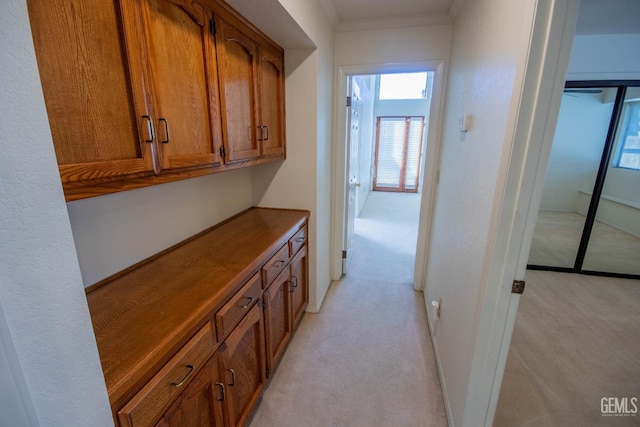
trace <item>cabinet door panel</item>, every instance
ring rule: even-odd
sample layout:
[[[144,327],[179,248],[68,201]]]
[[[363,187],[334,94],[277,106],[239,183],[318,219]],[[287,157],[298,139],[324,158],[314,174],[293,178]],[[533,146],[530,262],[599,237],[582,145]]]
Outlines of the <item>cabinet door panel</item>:
[[[307,248],[305,245],[298,253],[291,262],[290,266],[291,270],[291,279],[293,283],[293,287],[292,300],[294,325],[297,325],[303,314],[308,302],[308,269]]]
[[[249,159],[259,157],[260,151],[256,135],[256,61],[257,47],[253,41],[225,21],[218,19],[216,23],[217,31],[217,45],[218,63],[220,71],[220,93],[223,117],[223,128],[226,150],[229,162]]]
[[[218,398],[222,398],[220,386],[216,385],[216,374],[217,362],[214,355],[210,360],[202,369],[178,398],[163,415],[161,419],[156,423],[156,427],[222,427],[222,413]]]
[[[227,339],[221,353],[223,358],[222,369],[220,373],[227,387],[226,399],[227,419],[230,426],[243,425],[260,394],[265,382],[264,339],[264,330],[261,306],[255,305]]]
[[[261,119],[258,124],[262,128],[258,138],[261,138],[262,154],[266,156],[284,154],[285,150],[284,106],[285,102],[284,95],[284,67],[282,55],[278,52],[262,47],[260,51],[260,97]]]
[[[289,269],[286,269],[279,275],[264,294],[265,304],[265,318],[266,340],[267,364],[269,368],[269,372],[272,372],[285,349],[289,339],[291,331],[291,289],[289,278]]]
[[[109,177],[117,177],[153,171],[153,166],[150,148],[144,143],[145,123],[136,117],[136,111],[128,80],[128,75],[118,19],[120,12],[114,1],[90,0],[55,0],[46,2],[29,0],[28,4],[32,31],[46,106],[57,158],[63,184]]]
[[[201,8],[189,2],[166,0],[147,0],[144,15],[147,53],[152,81],[158,140],[161,145],[162,166],[163,170],[210,165],[218,162],[216,145],[221,139],[220,121],[217,106],[215,63],[210,62],[215,60],[209,26],[210,15]]]

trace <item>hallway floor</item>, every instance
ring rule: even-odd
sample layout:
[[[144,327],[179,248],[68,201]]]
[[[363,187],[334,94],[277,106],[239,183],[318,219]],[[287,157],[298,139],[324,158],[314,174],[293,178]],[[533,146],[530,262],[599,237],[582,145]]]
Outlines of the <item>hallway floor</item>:
[[[446,417],[433,351],[429,337],[423,294],[413,290],[412,281],[419,208],[419,194],[372,192],[356,225],[353,260],[348,274],[339,281],[332,283],[320,313],[306,313],[262,399],[250,425],[254,427],[323,426],[447,426]]]

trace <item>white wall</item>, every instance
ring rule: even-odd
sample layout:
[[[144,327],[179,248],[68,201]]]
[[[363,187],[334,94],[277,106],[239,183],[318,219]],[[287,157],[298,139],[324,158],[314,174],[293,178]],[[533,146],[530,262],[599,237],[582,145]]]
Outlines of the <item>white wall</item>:
[[[384,64],[409,64],[413,62],[440,60],[448,60],[451,43],[451,25],[438,25],[426,27],[413,27],[396,29],[374,30],[351,32],[342,32],[336,34],[335,62],[336,66],[347,66],[371,64],[375,65]]]
[[[330,284],[330,266],[329,249],[331,222],[331,152],[333,68],[333,29],[319,1],[280,0],[282,5],[316,45],[316,49],[286,49],[285,54],[286,92],[287,161],[274,165],[262,165],[252,169],[253,200],[256,205],[286,207],[307,209],[311,211],[309,226],[310,242],[310,292],[309,311],[318,311]]]
[[[252,186],[250,169],[241,169],[217,174],[71,202],[67,205],[84,285],[88,286],[191,236],[239,212],[252,206]]]
[[[94,337],[60,181],[37,69],[25,0],[7,0],[0,3],[0,143],[2,151],[0,158],[0,278],[0,332],[2,375],[11,374],[14,384],[2,382],[0,408],[2,422],[8,419],[19,423],[2,425],[86,426],[88,421],[93,426],[113,425],[110,409]]]
[[[567,76],[567,80],[625,80],[640,79],[640,56],[629,53],[635,52],[640,44],[640,34],[610,34],[608,35],[577,35],[574,39]]]
[[[511,99],[519,95],[513,87],[522,55],[526,54],[532,22],[533,1],[515,2],[508,0],[478,0],[464,4],[454,24],[441,152],[441,169],[425,288],[427,301],[442,299],[441,319],[433,325],[433,335],[450,425],[477,425],[481,420],[463,419],[463,412],[474,396],[467,395],[476,338],[494,238],[500,200],[508,165],[508,155],[512,148],[507,129],[512,126]],[[471,128],[465,135],[457,130],[458,118],[464,113],[471,114]]]
[[[613,103],[603,103],[602,94],[589,94],[565,93],[562,100],[556,131],[547,169],[540,210],[575,212],[579,189],[592,191],[599,166],[611,118]]]

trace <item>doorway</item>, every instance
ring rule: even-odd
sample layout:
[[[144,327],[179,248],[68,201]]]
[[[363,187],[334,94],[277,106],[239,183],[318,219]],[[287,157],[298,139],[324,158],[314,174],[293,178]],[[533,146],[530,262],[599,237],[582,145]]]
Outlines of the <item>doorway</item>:
[[[336,175],[337,205],[342,215],[335,223],[343,225],[335,230],[339,237],[340,269],[334,269],[333,280],[348,272],[354,249],[352,245],[356,221],[373,191],[385,191],[417,193],[419,208],[428,205],[424,215],[419,214],[419,228],[423,230],[429,227],[437,156],[437,144],[434,132],[429,133],[429,124],[437,123],[441,89],[434,91],[436,76],[441,71],[440,64],[433,64],[425,70],[392,70],[375,74],[344,74],[344,88],[347,101],[342,108],[343,126],[337,119],[337,126],[343,127],[344,151],[339,149],[343,157],[335,163],[345,165],[344,171],[338,170]],[[414,271],[414,287],[420,291],[424,274],[423,260],[416,259]],[[428,237],[428,231],[420,233],[415,252],[422,258]],[[427,195],[427,201],[423,204],[421,198]]]

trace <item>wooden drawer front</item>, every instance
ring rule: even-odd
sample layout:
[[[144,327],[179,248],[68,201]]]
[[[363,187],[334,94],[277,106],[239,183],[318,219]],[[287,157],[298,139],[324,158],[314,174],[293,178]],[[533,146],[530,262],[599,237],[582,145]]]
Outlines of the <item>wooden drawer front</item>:
[[[263,287],[266,288],[278,275],[286,266],[290,258],[288,245],[284,245],[262,268]]]
[[[152,425],[176,396],[183,391],[191,380],[214,352],[214,342],[211,324],[207,323],[144,387],[118,413],[118,417],[122,426],[135,427]]]
[[[289,256],[291,257],[296,254],[301,247],[307,242],[307,228],[305,225],[301,230],[296,233],[289,241]]]
[[[256,273],[232,298],[232,299],[223,306],[216,314],[216,322],[217,336],[219,341],[229,334],[237,324],[249,311],[260,298],[262,291],[260,278],[260,274]]]

